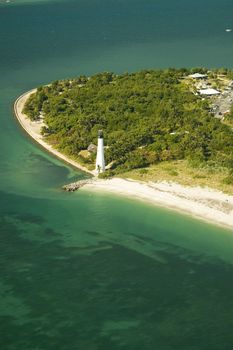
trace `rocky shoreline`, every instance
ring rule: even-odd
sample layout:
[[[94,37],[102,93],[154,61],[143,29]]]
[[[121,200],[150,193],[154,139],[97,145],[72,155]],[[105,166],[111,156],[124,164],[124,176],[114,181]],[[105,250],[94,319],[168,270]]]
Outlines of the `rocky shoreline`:
[[[85,179],[87,180],[82,180],[68,184],[63,186],[62,189],[67,192],[74,192],[83,187],[86,185],[90,185],[95,184],[93,183],[97,181],[97,179]]]

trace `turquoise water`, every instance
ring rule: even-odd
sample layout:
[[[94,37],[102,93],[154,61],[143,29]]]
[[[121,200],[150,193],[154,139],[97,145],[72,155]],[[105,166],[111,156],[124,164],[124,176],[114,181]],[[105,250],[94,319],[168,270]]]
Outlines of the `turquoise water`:
[[[107,70],[121,72],[147,68],[175,66],[225,66],[233,68],[233,34],[224,32],[226,27],[233,27],[233,5],[231,1],[178,1],[106,0],[25,2],[15,0],[0,6],[0,213],[0,267],[0,349],[9,350],[79,349],[91,350],[130,349],[163,350],[231,350],[233,345],[232,287],[233,239],[232,231],[225,230],[179,214],[121,197],[87,192],[71,194],[63,193],[60,189],[63,184],[85,176],[44,152],[28,138],[18,126],[12,114],[12,102],[23,92],[52,80]]]

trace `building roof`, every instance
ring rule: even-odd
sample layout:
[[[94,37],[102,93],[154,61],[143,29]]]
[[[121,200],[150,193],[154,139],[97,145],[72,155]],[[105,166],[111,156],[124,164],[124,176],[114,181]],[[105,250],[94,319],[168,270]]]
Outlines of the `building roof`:
[[[87,150],[90,152],[95,152],[97,150],[97,146],[95,144],[91,143],[88,147]]]
[[[209,89],[200,89],[199,92],[201,95],[210,95],[208,96],[212,95],[216,95],[220,94],[220,91],[216,90],[212,88],[207,88]]]
[[[202,78],[206,78],[208,76],[203,74],[197,73],[196,73],[194,74],[189,75],[189,77],[196,79]]]

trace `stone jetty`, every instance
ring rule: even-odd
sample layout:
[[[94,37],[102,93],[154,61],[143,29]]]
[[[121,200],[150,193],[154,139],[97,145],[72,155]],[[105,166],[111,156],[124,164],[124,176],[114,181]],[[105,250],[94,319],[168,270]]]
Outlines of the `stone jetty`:
[[[72,183],[68,184],[63,186],[62,189],[68,192],[72,192],[76,191],[82,187],[88,184],[90,184],[97,180],[95,179],[85,179],[87,180],[82,180]]]

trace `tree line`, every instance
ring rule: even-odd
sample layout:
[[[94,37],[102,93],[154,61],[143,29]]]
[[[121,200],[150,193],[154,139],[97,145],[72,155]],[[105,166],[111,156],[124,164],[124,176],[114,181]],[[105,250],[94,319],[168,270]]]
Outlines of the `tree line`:
[[[146,167],[155,163],[169,160],[188,159],[193,166],[227,167],[232,175],[233,163],[233,136],[231,124],[225,124],[211,116],[209,101],[193,94],[188,85],[183,83],[183,78],[196,71],[200,72],[200,68],[195,70],[183,69],[146,70],[118,75],[108,72],[97,74],[91,77],[81,76],[74,79],[55,81],[47,86],[38,87],[36,94],[31,95],[23,110],[33,121],[43,117],[46,125],[42,131],[47,141],[62,152],[73,157],[77,158],[80,151],[86,149],[90,143],[96,143],[98,129],[103,129],[106,147],[106,162],[113,164],[110,173],[115,174],[137,168]],[[222,69],[222,73],[231,79],[233,75],[231,71]],[[82,160],[91,163],[94,159],[93,155],[88,159]],[[233,110],[227,119],[232,120]],[[201,72],[205,73],[208,71],[202,68]],[[216,74],[215,70],[210,74]]]

